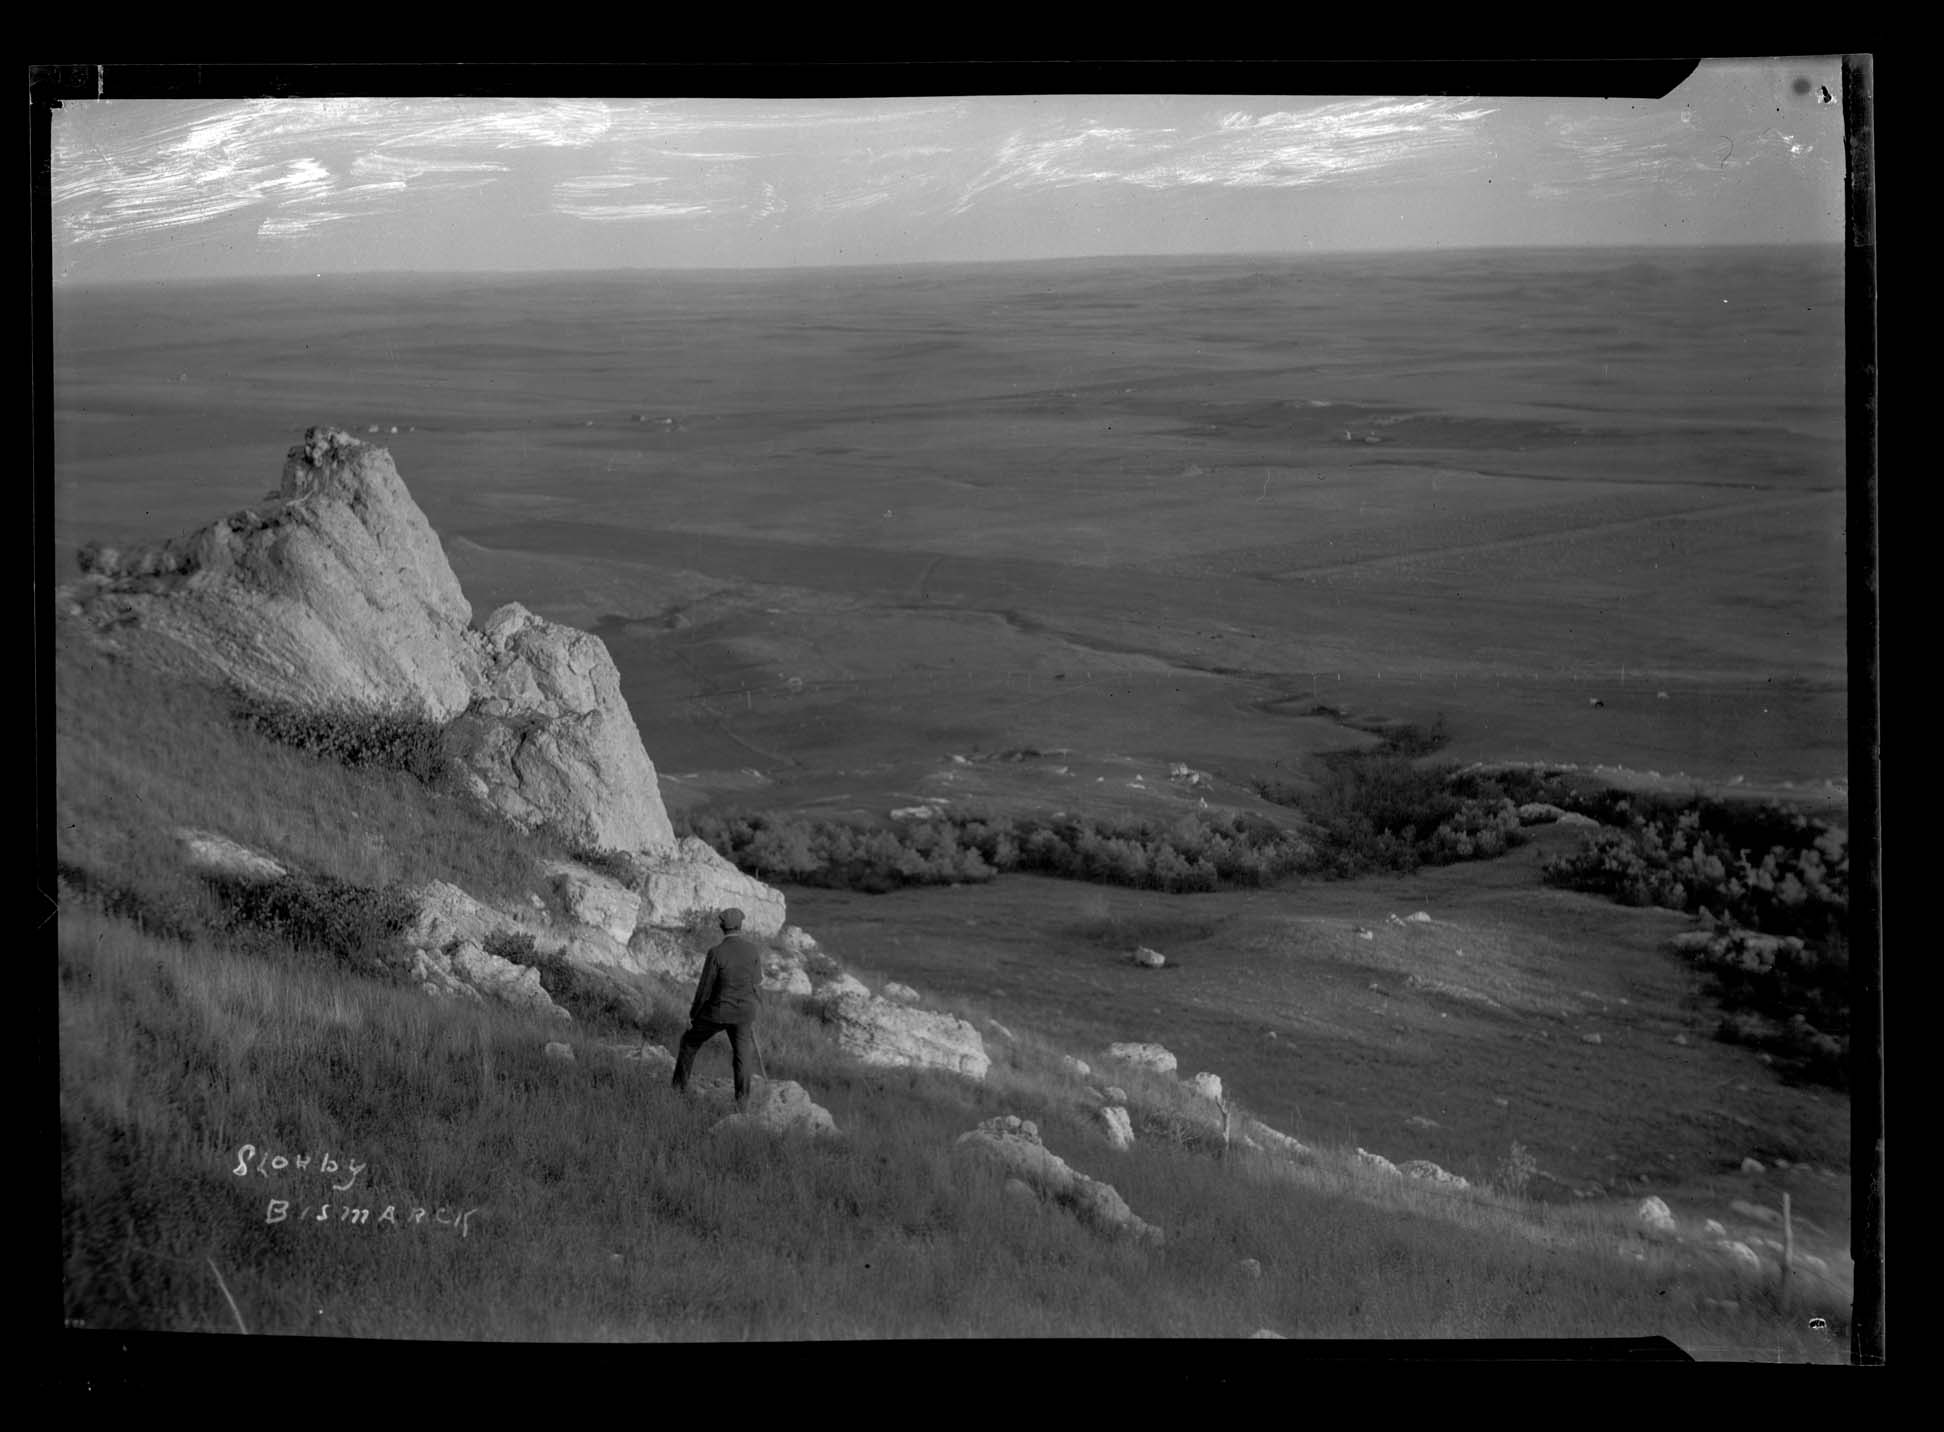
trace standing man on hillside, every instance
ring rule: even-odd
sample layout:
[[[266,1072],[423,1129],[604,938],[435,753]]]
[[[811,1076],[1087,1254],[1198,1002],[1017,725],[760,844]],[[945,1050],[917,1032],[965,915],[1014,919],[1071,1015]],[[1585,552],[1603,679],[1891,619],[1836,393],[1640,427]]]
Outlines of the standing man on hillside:
[[[737,933],[745,921],[742,910],[727,907],[718,918],[725,937],[707,955],[691,1007],[689,1028],[680,1040],[672,1086],[679,1092],[685,1092],[696,1053],[717,1033],[727,1033],[731,1047],[735,1102],[739,1112],[746,1107],[750,1092],[751,1068],[755,1055],[754,1026],[760,1005],[762,954],[757,944]]]

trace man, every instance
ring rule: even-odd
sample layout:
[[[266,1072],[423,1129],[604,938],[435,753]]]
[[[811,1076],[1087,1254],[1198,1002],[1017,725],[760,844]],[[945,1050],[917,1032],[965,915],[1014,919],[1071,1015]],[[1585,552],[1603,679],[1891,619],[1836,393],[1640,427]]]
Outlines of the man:
[[[739,1112],[746,1107],[750,1092],[751,1065],[755,1057],[754,1026],[759,1007],[763,961],[758,945],[737,933],[743,925],[743,912],[733,907],[721,911],[718,921],[726,937],[709,951],[692,1001],[689,1027],[680,1041],[672,1084],[677,1091],[685,1091],[696,1054],[716,1033],[727,1032],[731,1046],[735,1102]]]

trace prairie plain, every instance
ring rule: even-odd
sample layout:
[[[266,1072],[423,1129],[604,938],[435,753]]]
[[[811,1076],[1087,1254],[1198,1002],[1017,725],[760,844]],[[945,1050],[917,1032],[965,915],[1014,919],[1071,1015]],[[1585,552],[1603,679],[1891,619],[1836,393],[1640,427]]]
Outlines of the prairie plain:
[[[372,277],[79,289],[55,296],[56,540],[64,567],[81,544],[174,536],[261,498],[305,425],[335,423],[390,449],[480,616],[511,599],[605,639],[672,814],[734,808],[885,819],[912,803],[1117,815],[1268,809],[1255,788],[1393,722],[1445,721],[1448,760],[1566,762],[1636,786],[1762,793],[1840,813],[1848,782],[1842,258],[1836,250],[1773,248],[1145,260],[758,273]],[[1665,1197],[1698,1220],[1791,1187],[1805,1234],[1847,1292],[1848,1107],[1840,1094],[1782,1084],[1747,1051],[1717,1044],[1666,939],[1686,918],[1539,887],[1537,860],[1573,835],[1559,830],[1510,855],[1396,878],[1169,896],[1025,876],[882,896],[790,888],[791,917],[876,978],[896,978],[1083,1048],[1154,1038],[1221,1077],[1280,1129],[1487,1178],[1513,1141],[1536,1152],[1541,1199]],[[1149,974],[1119,958],[1133,938],[1165,947],[1176,968]],[[1424,908],[1434,921],[1408,930],[1385,917]],[[1787,1172],[1740,1172],[1750,1154]]]

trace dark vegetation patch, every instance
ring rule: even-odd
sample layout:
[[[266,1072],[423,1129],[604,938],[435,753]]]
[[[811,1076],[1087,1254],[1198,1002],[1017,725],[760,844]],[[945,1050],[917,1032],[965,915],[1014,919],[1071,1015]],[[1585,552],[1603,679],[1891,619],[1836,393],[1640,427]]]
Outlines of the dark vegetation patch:
[[[186,943],[210,941],[282,959],[294,954],[332,968],[338,966],[382,977],[399,935],[416,914],[416,902],[403,889],[370,887],[322,873],[293,873],[271,880],[226,874],[184,872],[176,881],[121,879],[62,860],[56,869],[63,901],[129,921],[146,934]]]
[[[1709,996],[1728,1012],[1716,1030],[1721,1039],[1758,1048],[1799,1077],[1846,1088],[1849,1046],[1848,871],[1847,833],[1820,819],[1770,803],[1732,803],[1708,798],[1633,797],[1612,798],[1606,818],[1616,823],[1585,838],[1575,851],[1549,860],[1541,869],[1547,883],[1606,896],[1623,904],[1697,912],[1715,936],[1687,951]]]
[[[1463,787],[1450,764],[1420,765],[1422,758],[1444,747],[1450,738],[1441,715],[1428,728],[1411,723],[1383,728],[1380,744],[1368,749],[1331,752],[1314,757],[1306,784],[1273,777],[1254,782],[1257,792],[1266,800],[1303,811],[1316,852],[1302,873],[1344,879],[1385,872],[1411,872],[1423,866],[1494,857],[1524,842],[1515,802],[1502,790]]]
[[[402,706],[388,710],[324,709],[272,699],[256,693],[234,690],[228,696],[231,718],[240,726],[277,743],[352,767],[372,766],[403,771],[429,786],[438,783],[451,769],[445,727],[420,710]]]

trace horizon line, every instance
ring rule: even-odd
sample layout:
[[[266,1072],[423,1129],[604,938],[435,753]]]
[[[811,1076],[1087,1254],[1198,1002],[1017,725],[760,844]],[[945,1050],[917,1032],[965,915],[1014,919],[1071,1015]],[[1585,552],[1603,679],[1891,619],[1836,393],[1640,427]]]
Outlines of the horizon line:
[[[914,268],[1012,268],[1082,263],[1232,261],[1299,261],[1307,259],[1356,257],[1378,259],[1508,252],[1549,253],[1844,249],[1843,239],[1778,239],[1734,241],[1636,241],[1620,243],[1477,243],[1381,248],[1340,248],[1191,251],[1158,253],[1128,252],[997,259],[920,259],[778,265],[693,265],[675,264],[565,268],[385,268],[102,278],[51,277],[51,287],[70,289],[334,279],[443,278],[563,278],[662,274],[734,276],[804,275],[824,271],[900,270]]]

